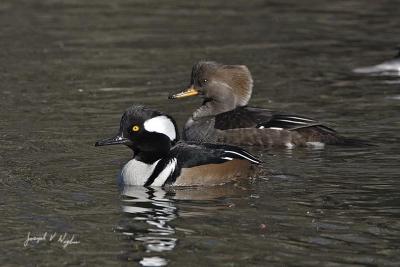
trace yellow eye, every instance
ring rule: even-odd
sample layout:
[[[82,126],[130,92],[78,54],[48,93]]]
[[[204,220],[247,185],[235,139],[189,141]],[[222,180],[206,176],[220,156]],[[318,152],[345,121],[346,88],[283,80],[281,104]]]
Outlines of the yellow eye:
[[[140,129],[141,128],[137,125],[135,125],[132,127],[132,131],[135,132],[139,131]]]

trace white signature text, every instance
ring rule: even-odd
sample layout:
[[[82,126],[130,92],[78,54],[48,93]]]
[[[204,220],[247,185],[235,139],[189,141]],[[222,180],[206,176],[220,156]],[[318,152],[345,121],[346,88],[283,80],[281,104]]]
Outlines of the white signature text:
[[[27,237],[24,242],[24,247],[26,247],[30,245],[31,244],[37,244],[41,242],[55,242],[60,243],[63,248],[67,248],[70,245],[75,244],[79,244],[80,242],[81,241],[75,240],[75,236],[74,234],[70,235],[67,233],[60,234],[56,232],[52,233],[50,233],[46,232],[40,235],[36,236],[32,235],[31,232],[28,232]]]

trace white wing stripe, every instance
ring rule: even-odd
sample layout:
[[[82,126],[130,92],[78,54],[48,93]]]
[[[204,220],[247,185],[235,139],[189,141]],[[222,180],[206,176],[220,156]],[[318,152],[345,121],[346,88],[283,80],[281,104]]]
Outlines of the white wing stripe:
[[[315,122],[315,120],[309,119],[302,117],[289,116],[285,118],[291,119],[298,120],[302,121]]]
[[[278,119],[277,121],[287,122],[295,124],[300,124],[305,125],[310,123],[298,121],[287,120],[283,119]]]
[[[242,157],[252,162],[256,163],[260,163],[259,161],[251,157],[248,157],[251,155],[247,153],[246,154],[250,155],[248,156],[244,155],[244,154],[233,151],[224,150],[226,151],[224,152],[230,153],[241,156]]]

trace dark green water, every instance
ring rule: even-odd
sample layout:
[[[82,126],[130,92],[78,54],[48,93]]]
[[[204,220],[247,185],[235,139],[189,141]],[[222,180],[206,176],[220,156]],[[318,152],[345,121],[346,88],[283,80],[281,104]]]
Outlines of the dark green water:
[[[148,265],[193,266],[398,266],[400,259],[400,171],[399,163],[400,117],[400,77],[353,75],[351,68],[375,64],[394,56],[394,48],[399,42],[399,1],[293,1],[153,1],[3,0],[0,4],[0,240],[0,265],[5,266],[131,266]],[[376,147],[351,148],[329,147],[323,150],[299,149],[295,150],[251,151],[262,156],[271,175],[256,178],[241,186],[228,186],[210,189],[184,189],[169,193],[159,189],[127,188],[121,193],[116,186],[116,176],[121,165],[129,159],[130,151],[124,147],[94,148],[93,142],[116,132],[123,110],[133,104],[145,104],[170,113],[182,125],[200,99],[178,102],[167,100],[168,93],[182,89],[188,84],[191,65],[202,58],[230,64],[247,64],[256,82],[251,104],[307,115],[321,120],[348,136],[358,136],[376,143]],[[24,243],[28,236],[42,237],[47,231],[46,241]],[[80,243],[63,246],[62,241],[70,240]]]

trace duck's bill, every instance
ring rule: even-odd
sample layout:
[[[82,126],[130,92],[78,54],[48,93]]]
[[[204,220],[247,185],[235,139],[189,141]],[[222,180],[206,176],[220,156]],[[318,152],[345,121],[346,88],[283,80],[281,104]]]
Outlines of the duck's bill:
[[[169,99],[177,99],[186,97],[195,96],[199,94],[199,91],[195,88],[192,86],[187,89],[179,93],[173,94],[169,96]]]
[[[127,144],[131,142],[129,139],[128,139],[119,135],[117,135],[114,137],[105,139],[97,141],[95,144],[95,146],[105,146],[110,145]]]

